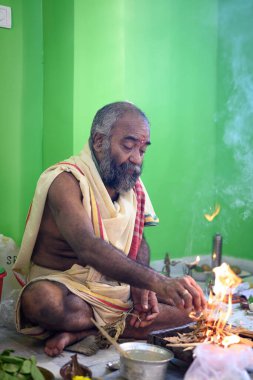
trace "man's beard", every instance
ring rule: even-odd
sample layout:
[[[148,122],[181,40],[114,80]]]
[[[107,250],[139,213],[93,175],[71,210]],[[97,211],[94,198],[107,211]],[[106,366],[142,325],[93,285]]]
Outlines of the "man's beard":
[[[101,177],[105,186],[115,189],[117,192],[121,193],[126,192],[133,188],[137,180],[141,174],[142,166],[135,165],[129,162],[118,165],[116,161],[111,154],[110,147],[104,150],[104,154],[103,158],[99,164],[99,169]]]

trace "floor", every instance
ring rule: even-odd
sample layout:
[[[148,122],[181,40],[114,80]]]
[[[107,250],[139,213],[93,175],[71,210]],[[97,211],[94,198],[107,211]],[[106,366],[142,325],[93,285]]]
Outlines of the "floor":
[[[46,368],[54,374],[56,380],[62,380],[59,371],[62,366],[69,361],[73,353],[65,351],[59,357],[49,358],[43,351],[43,344],[31,338],[26,337],[19,334],[13,329],[0,327],[0,353],[3,349],[7,349],[9,348],[14,350],[16,355],[20,355],[26,357],[30,357],[31,355],[35,355],[39,366]],[[78,361],[90,368],[94,377],[99,377],[105,380],[118,380],[122,379],[119,374],[119,370],[112,372],[107,368],[107,362],[114,362],[119,360],[119,355],[112,346],[110,348],[101,350],[93,356],[88,357],[78,353]],[[182,363],[178,361],[174,361],[173,364],[169,364],[167,373],[167,377],[171,380],[178,379],[183,379],[187,367]]]
[[[61,356],[54,358],[49,358],[43,351],[43,343],[34,339],[26,337],[17,333],[15,330],[11,315],[11,310],[7,309],[7,314],[4,307],[8,300],[4,300],[0,305],[0,352],[7,348],[15,350],[15,354],[29,357],[35,354],[38,364],[42,367],[46,368],[54,374],[56,380],[62,379],[59,373],[60,368],[69,361],[71,356],[74,354],[65,350]],[[83,364],[90,368],[94,377],[99,377],[105,380],[117,380],[122,379],[120,376],[119,371],[111,372],[107,367],[107,363],[119,360],[119,355],[112,346],[111,348],[98,351],[98,353],[92,356],[88,357],[78,353],[78,360]],[[177,379],[183,379],[186,369],[187,369],[183,363],[174,360],[173,362],[168,365],[168,369],[166,379],[174,380]],[[241,265],[242,269],[253,272],[253,262],[232,259],[235,265]],[[161,271],[163,266],[163,261],[160,260],[159,262],[155,262],[153,266],[155,269]],[[172,267],[172,275],[179,275],[181,268]],[[249,281],[253,281],[253,277],[251,277]],[[186,261],[190,262],[191,258]],[[251,378],[253,379],[253,373]]]

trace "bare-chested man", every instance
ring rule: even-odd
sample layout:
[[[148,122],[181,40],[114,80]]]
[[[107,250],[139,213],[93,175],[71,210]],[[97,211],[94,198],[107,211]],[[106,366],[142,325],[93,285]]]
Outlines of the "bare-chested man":
[[[95,330],[90,317],[95,318],[101,325],[124,318],[130,310],[122,336],[140,339],[144,339],[150,331],[180,325],[189,321],[188,313],[192,310],[199,311],[206,305],[202,291],[191,277],[172,279],[164,276],[149,268],[149,248],[143,236],[143,224],[155,224],[157,220],[145,189],[139,178],[145,153],[150,143],[150,132],[149,123],[144,113],[132,104],[125,102],[117,102],[106,106],[98,111],[93,121],[89,143],[81,153],[48,169],[39,180],[21,248],[14,270],[21,283],[21,273],[25,276],[28,283],[24,289],[17,309],[18,319],[18,330],[26,333],[37,326],[33,333],[49,332],[50,336],[45,342],[45,352],[51,356],[59,355],[65,347],[79,340]]]

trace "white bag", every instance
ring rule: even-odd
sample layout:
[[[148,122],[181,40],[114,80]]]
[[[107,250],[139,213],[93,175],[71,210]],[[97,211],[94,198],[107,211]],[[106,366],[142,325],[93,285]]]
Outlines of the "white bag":
[[[7,274],[2,280],[3,280],[3,284],[2,295],[1,299],[2,301],[8,298],[8,297],[13,289],[20,289],[20,286],[17,281],[12,271],[12,267],[15,261],[16,261],[17,255],[19,250],[14,240],[1,234],[0,235],[0,267],[4,268]]]
[[[253,351],[250,346],[239,344],[233,345],[227,348],[225,348],[212,344],[204,344],[198,345],[194,351],[195,358],[185,375],[184,380],[250,380],[250,376],[245,369],[253,369]]]

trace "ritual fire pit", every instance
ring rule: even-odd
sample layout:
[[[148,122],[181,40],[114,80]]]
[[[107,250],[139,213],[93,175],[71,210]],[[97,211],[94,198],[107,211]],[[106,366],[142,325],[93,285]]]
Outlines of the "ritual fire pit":
[[[193,359],[193,349],[203,343],[211,344],[225,348],[238,343],[247,346],[253,347],[253,332],[237,327],[233,327],[227,323],[229,317],[232,311],[232,290],[238,286],[241,280],[230,268],[227,264],[223,263],[220,267],[214,268],[215,276],[215,284],[208,300],[207,307],[199,316],[194,313],[190,315],[194,321],[188,325],[166,330],[155,331],[149,335],[148,342],[154,344],[169,348],[174,354],[176,358],[190,364]],[[226,298],[227,303],[223,303]]]
[[[183,334],[187,334],[193,331],[192,328],[196,323],[194,322],[178,327],[169,329],[161,330],[154,331],[148,335],[148,343],[149,343],[163,347],[167,347],[168,342],[167,338],[170,338],[179,337]],[[187,350],[185,350],[185,347],[175,347],[173,346],[169,348],[174,354],[175,358],[176,358],[185,362],[189,364],[192,362],[193,358],[193,349]]]

